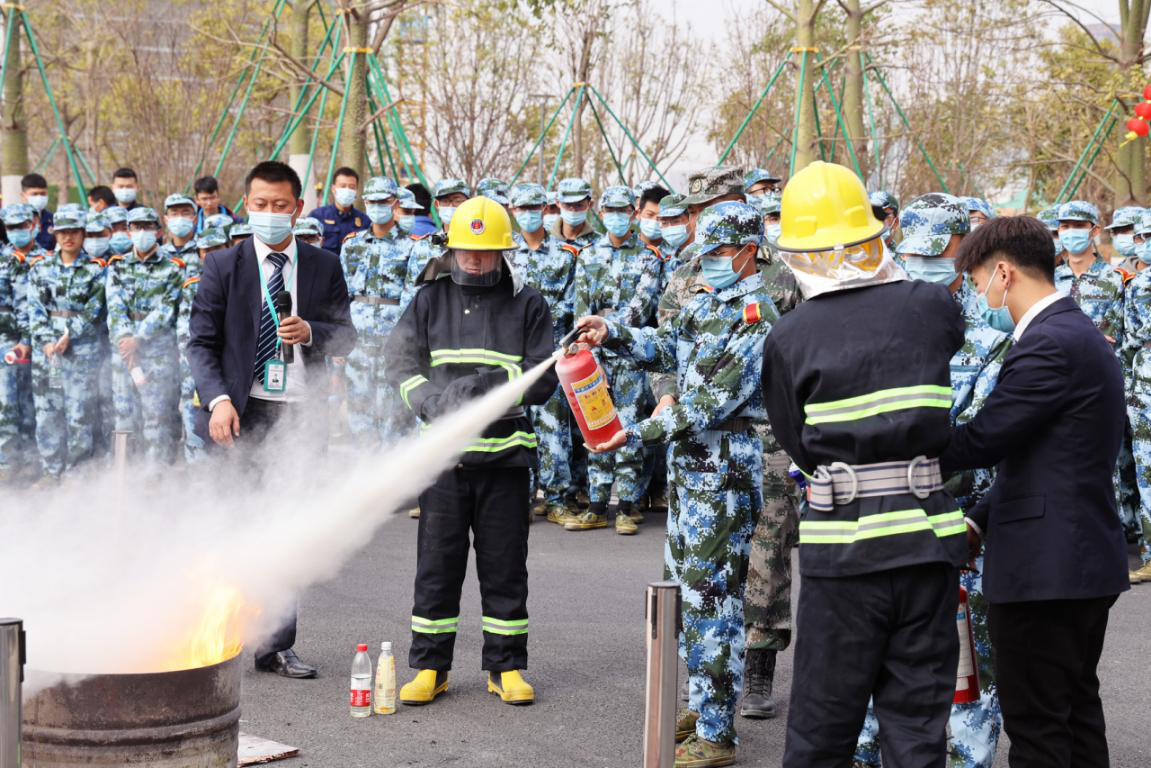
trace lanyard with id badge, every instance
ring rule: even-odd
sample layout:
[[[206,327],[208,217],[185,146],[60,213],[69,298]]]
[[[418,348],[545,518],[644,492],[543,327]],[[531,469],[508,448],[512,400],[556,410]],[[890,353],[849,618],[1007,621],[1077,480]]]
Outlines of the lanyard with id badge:
[[[292,351],[290,347],[285,347],[281,339],[277,335],[276,344],[276,356],[267,360],[264,365],[264,373],[263,390],[271,394],[283,394],[286,389],[287,368]],[[277,307],[277,301],[273,300],[268,287],[268,283],[261,264],[259,274],[263,296],[275,325],[278,329],[280,322],[280,317]],[[290,312],[291,306],[290,294],[286,292],[287,280],[282,271],[281,275],[283,279],[285,288],[276,298],[286,297],[282,309]],[[298,255],[291,261],[291,267],[294,272]]]

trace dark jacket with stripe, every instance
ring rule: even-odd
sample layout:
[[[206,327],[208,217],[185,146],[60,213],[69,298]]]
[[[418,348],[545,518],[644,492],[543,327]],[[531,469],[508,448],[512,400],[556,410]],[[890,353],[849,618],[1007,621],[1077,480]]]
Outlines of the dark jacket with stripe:
[[[398,391],[402,400],[424,424],[448,416],[463,404],[523,374],[552,355],[554,339],[550,312],[544,297],[532,287],[523,285],[505,260],[500,283],[490,288],[464,287],[451,281],[445,259],[434,259],[418,280],[419,288],[388,339],[385,351],[387,381]],[[537,438],[522,406],[544,404],[555,391],[558,382],[554,370],[549,370],[526,390],[520,402],[502,418],[489,425],[478,440],[466,446],[459,462],[465,466],[491,466],[514,467],[535,465]]]
[[[794,462],[809,476],[819,467],[839,462],[855,465],[938,457],[948,444],[951,395],[949,361],[964,341],[964,325],[959,307],[944,287],[920,281],[903,281],[821,295],[799,305],[775,324],[765,343],[762,385],[773,433]],[[921,499],[909,494],[863,498],[822,513],[809,508],[801,522],[800,564],[802,573],[815,576],[848,576],[937,561],[961,566],[966,560],[965,526],[954,500],[942,491]]]

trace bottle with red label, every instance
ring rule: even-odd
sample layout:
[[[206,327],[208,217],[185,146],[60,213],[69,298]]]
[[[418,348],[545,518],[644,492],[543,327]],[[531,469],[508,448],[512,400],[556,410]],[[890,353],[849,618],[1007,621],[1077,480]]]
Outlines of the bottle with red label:
[[[372,714],[372,684],[373,670],[367,644],[358,644],[352,666],[350,688],[350,715],[357,718],[368,717]]]
[[[580,349],[572,353],[570,349],[557,361],[556,372],[586,444],[595,446],[608,441],[623,428],[610,394],[607,378],[602,368],[588,349]]]

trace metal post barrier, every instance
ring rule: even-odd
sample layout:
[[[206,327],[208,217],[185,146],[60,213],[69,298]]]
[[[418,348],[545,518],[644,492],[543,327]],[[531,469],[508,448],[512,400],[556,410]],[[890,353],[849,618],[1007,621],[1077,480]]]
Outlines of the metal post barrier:
[[[21,620],[13,618],[0,618],[0,768],[21,768],[21,747],[22,685],[26,657],[23,624]]]
[[[678,583],[665,581],[648,584],[645,596],[647,665],[646,672],[644,747],[643,768],[672,768],[675,755],[675,732],[678,689],[677,679],[679,662],[677,650],[681,611],[681,597]]]

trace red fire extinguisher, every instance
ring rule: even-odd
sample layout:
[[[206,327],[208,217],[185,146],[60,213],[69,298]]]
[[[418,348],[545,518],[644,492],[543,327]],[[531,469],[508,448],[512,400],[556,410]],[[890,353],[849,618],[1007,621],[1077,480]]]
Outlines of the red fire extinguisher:
[[[961,585],[959,591],[959,602],[957,612],[957,627],[960,647],[957,671],[956,688],[952,702],[957,704],[974,702],[980,700],[980,687],[978,675],[978,665],[971,624],[967,590]]]
[[[9,365],[22,364],[31,364],[31,357],[24,354],[22,349],[12,349],[4,355],[4,362]]]
[[[587,348],[572,352],[572,347],[557,361],[556,370],[559,380],[587,445],[594,446],[606,442],[623,428],[610,394],[607,378],[592,353]]]

